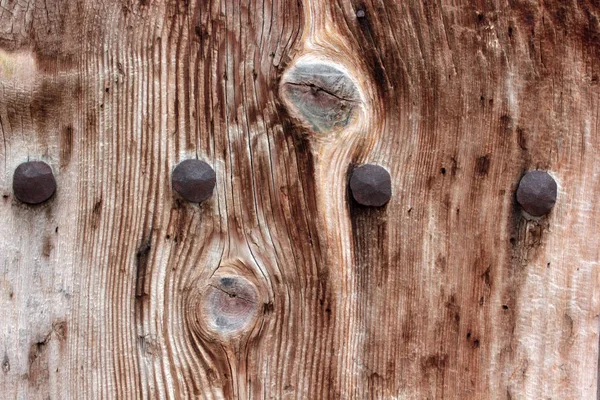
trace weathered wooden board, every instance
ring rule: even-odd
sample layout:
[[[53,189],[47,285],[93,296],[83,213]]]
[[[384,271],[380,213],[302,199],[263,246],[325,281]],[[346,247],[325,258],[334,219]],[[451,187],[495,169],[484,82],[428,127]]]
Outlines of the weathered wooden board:
[[[591,0],[504,1],[278,0],[113,1],[109,0],[0,0],[0,387],[3,398],[168,398],[593,399],[597,391],[600,268],[600,79],[600,4]],[[550,214],[538,219],[524,218],[513,194],[525,170],[547,169],[559,184],[558,202]],[[48,204],[24,206],[12,194],[14,168],[26,160],[44,160],[52,166],[59,188]],[[171,171],[181,160],[201,158],[215,169],[218,181],[212,199],[199,205],[181,200],[171,189]],[[368,208],[357,205],[348,192],[348,178],[354,166],[365,163],[383,165],[392,175],[393,195],[386,207]]]

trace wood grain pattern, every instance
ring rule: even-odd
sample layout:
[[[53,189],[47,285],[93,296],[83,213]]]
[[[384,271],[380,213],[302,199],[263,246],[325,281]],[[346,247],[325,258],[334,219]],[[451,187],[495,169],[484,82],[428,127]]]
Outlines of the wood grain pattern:
[[[525,1],[263,0],[162,0],[0,0],[0,309],[0,387],[7,398],[56,398],[549,399],[592,399],[597,393],[600,291],[600,167],[599,106],[600,8],[593,0]],[[15,166],[29,159],[46,161],[54,170],[59,190],[47,204],[31,207],[17,202],[10,189]],[[559,184],[558,202],[548,217],[524,219],[513,194],[525,170],[547,169]],[[353,166],[370,162],[387,168],[392,177],[393,199],[383,208],[363,208],[353,201],[346,185]],[[171,191],[171,169],[188,157],[205,160],[217,173],[214,197],[199,205],[183,201]]]

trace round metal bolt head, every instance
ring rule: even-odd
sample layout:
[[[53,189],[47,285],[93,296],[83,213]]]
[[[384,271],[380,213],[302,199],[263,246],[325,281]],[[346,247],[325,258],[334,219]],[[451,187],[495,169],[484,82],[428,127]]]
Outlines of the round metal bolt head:
[[[183,161],[177,165],[172,174],[172,187],[181,197],[190,202],[199,203],[204,201],[211,197],[216,183],[216,175],[214,170],[204,161],[193,159]]]
[[[38,161],[32,161],[20,164],[15,170],[13,177],[13,191],[16,198],[25,203],[30,204],[38,204],[46,201],[51,198],[57,189],[56,181],[50,166],[44,162]]]
[[[557,195],[557,185],[555,181],[547,172],[536,170],[527,173],[523,176],[519,184],[516,195],[517,201],[526,212],[533,216],[539,217],[548,213],[553,207],[556,201]]]
[[[366,206],[380,207],[387,203],[391,197],[391,178],[389,173],[383,167],[372,164],[365,164],[353,170],[350,180],[350,187],[353,197],[357,203]]]

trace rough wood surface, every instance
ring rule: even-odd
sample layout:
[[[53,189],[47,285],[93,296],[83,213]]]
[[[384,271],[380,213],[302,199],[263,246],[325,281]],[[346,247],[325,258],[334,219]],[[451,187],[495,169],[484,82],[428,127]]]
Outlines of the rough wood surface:
[[[593,0],[541,1],[245,0],[0,0],[0,386],[3,398],[291,398],[314,399],[593,399],[597,391],[600,268],[600,79],[600,6]],[[26,160],[44,160],[53,167],[59,189],[49,203],[31,207],[18,202],[11,191],[13,169]],[[559,184],[558,202],[548,217],[525,219],[513,196],[521,175],[531,169],[548,170]],[[352,167],[366,162],[385,166],[392,176],[393,199],[383,208],[364,208],[353,202],[346,187]],[[214,196],[202,205],[185,202],[171,191],[171,169],[185,158],[202,158],[217,172]]]

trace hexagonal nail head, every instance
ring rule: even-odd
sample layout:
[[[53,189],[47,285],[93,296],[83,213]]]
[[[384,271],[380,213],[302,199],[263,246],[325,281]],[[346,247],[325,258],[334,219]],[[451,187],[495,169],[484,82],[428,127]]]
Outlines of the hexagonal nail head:
[[[216,174],[212,167],[203,161],[195,159],[189,159],[183,161],[176,166],[172,174],[172,187],[182,198],[190,202],[199,203],[204,201],[211,197],[216,183]]]
[[[557,182],[545,171],[534,170],[526,173],[521,179],[516,194],[516,198],[522,209],[531,215],[537,217],[542,216],[550,212],[556,202],[557,194]]]
[[[51,168],[47,163],[40,161],[31,161],[20,164],[15,170],[13,177],[13,191],[16,198],[22,202],[33,205],[42,203],[51,198],[55,192],[57,187],[56,181]]]
[[[387,170],[380,166],[372,164],[366,164],[353,169],[350,181],[350,187],[352,195],[356,202],[364,206],[379,207],[384,205],[390,200],[392,192],[390,175]]]

